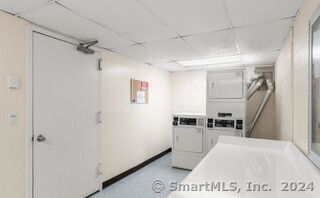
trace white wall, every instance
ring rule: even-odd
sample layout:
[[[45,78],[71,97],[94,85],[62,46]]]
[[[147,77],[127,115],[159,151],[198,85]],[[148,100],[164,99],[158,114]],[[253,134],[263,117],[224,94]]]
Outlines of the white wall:
[[[292,53],[292,37],[293,35],[291,30],[280,52],[280,54],[277,60],[275,69],[276,87],[275,85],[276,101],[276,138],[280,140],[291,141],[293,140],[293,97],[293,85],[292,76],[293,72],[292,70],[293,66]]]
[[[189,72],[177,72],[171,73],[171,82],[172,90],[171,88],[172,108],[172,112],[175,113],[188,112],[197,113],[201,113],[206,114],[206,71],[191,71]]]
[[[101,99],[103,111],[102,137],[103,155],[102,160],[104,164],[103,180],[106,180],[121,173],[169,148],[171,143],[171,95],[170,85],[171,81],[169,72],[157,69],[145,64],[106,50],[101,50],[101,54],[103,61],[103,70],[101,74],[102,79],[101,90]],[[27,26],[28,22],[0,11],[0,41],[1,45],[0,50],[0,138],[0,198],[25,198],[26,194],[26,103],[26,82]],[[134,105],[130,103],[130,78],[148,81],[150,88],[150,93],[149,104]],[[19,75],[22,86],[16,90],[11,90],[7,88],[7,79],[8,75]],[[9,126],[7,122],[7,116],[9,112],[14,112],[18,113],[19,119],[17,126]]]
[[[172,107],[173,113],[185,112],[202,113],[206,113],[206,71],[188,71],[186,72],[175,72],[171,74],[171,82],[172,90],[171,94],[172,100]],[[274,112],[275,106],[275,98],[273,94],[261,116],[261,117],[252,133],[252,137],[256,138],[273,139],[275,138],[274,129],[275,126],[274,121],[275,116]],[[254,116],[258,109],[265,94],[266,93],[262,91],[258,91],[248,102],[248,117],[249,121],[253,120]],[[254,68],[248,68],[247,72],[249,76],[254,74]]]
[[[112,52],[106,51],[102,51],[103,66],[102,75],[102,94],[103,124],[102,128],[103,136],[103,159],[104,169],[103,179],[107,180],[125,171],[150,158],[169,148],[171,144],[171,118],[170,73],[162,70],[157,69],[142,63]],[[130,79],[133,78],[149,82],[149,104],[130,104]]]
[[[286,42],[282,48],[276,64],[276,71],[278,87],[276,95],[276,103],[278,114],[277,120],[281,119],[276,125],[279,134],[282,134],[277,139],[284,140],[292,140],[306,155],[308,152],[308,137],[310,129],[309,122],[308,123],[309,115],[308,99],[309,97],[309,73],[311,68],[309,60],[309,21],[313,13],[320,3],[320,0],[306,0],[299,11],[293,27],[293,32],[288,35]]]
[[[26,146],[25,142],[26,134],[25,110],[26,106],[26,22],[15,17],[0,12],[0,65],[0,198],[21,198],[25,197],[26,161],[26,154],[25,150]],[[15,90],[8,89],[7,84],[7,79],[8,75],[16,75],[20,77],[20,88]],[[9,127],[7,114],[11,112],[15,112],[18,113],[18,125]]]

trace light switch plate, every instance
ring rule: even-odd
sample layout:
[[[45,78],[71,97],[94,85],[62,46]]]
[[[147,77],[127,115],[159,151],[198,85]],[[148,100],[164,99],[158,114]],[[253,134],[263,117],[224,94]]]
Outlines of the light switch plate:
[[[10,126],[15,125],[19,124],[18,123],[18,118],[17,113],[9,113],[8,116],[8,123]]]
[[[19,77],[17,76],[8,76],[8,87],[11,89],[18,89],[19,87]]]

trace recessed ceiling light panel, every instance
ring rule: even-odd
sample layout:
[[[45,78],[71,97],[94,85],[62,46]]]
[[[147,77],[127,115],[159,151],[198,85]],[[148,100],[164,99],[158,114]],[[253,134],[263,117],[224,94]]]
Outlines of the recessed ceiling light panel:
[[[238,63],[243,61],[239,55],[236,55],[234,56],[221,57],[211,58],[197,59],[193,60],[183,61],[178,61],[179,64],[189,67],[197,66],[210,65],[220,64],[231,63]]]

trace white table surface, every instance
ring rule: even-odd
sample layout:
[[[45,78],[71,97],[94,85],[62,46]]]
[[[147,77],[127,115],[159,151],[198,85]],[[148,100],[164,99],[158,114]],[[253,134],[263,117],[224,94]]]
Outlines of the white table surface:
[[[221,136],[217,145],[211,151],[199,164],[184,180],[181,184],[189,184],[189,191],[174,191],[167,198],[261,198],[320,198],[320,171],[290,142],[277,141],[232,137],[227,137]],[[308,183],[313,182],[314,191],[281,191],[282,186],[281,182],[291,182],[298,183],[298,187],[302,187],[300,182]],[[199,191],[199,185],[207,185],[211,182],[215,182],[215,184],[226,185],[226,189],[230,189],[230,182],[235,182],[238,192],[232,191],[225,191],[216,189],[212,190],[211,186],[207,189],[203,186],[201,191]],[[267,184],[268,191],[248,191],[248,182],[253,182],[260,185]],[[169,184],[168,188],[172,188]]]

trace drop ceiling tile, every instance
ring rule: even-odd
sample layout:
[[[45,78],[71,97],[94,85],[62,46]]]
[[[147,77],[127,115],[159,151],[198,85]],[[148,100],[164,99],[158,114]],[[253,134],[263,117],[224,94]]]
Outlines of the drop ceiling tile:
[[[20,16],[25,18],[35,23],[54,30],[74,37],[83,40],[87,41],[92,40],[100,40],[98,45],[106,48],[110,48],[130,45],[134,43],[98,25],[91,21],[87,20],[65,8],[56,4],[51,4],[49,5],[24,14]]]
[[[279,50],[282,46],[287,35],[293,23],[293,19],[286,19],[273,22],[262,24],[244,27],[238,28],[235,29],[236,36],[240,49],[241,53],[251,53],[271,51],[275,51]]]
[[[112,49],[112,51],[116,52],[123,55],[127,56],[136,60],[138,60],[147,63],[164,62],[168,62],[171,60],[167,59],[166,59],[154,53],[149,49],[143,46],[139,45],[133,45],[128,47],[116,48]]]
[[[238,54],[238,51],[236,46],[235,37],[233,31],[229,29],[230,30],[224,30],[210,33],[198,34],[196,35],[183,37],[184,40],[192,47],[204,57],[223,56],[228,56]]]
[[[242,55],[242,59],[244,63],[245,66],[255,66],[270,65],[274,65],[275,62],[279,54],[279,51],[273,51],[275,52],[258,53],[248,54]]]
[[[201,57],[200,56],[180,38],[176,38],[172,39],[166,40],[161,41],[146,43],[142,45],[144,46],[154,54],[157,54],[159,58],[163,58],[168,60],[171,61],[184,60],[188,60],[193,59]],[[157,61],[153,61],[154,64]]]
[[[226,1],[232,22],[235,27],[243,26],[261,23],[295,16],[298,10],[302,4],[303,0],[226,0]]]
[[[17,14],[23,11],[25,11],[36,7],[49,1],[50,0],[0,0],[0,10],[2,10],[8,12],[12,14]]]
[[[152,66],[162,69],[173,72],[180,71],[185,71],[189,70],[185,67],[175,62],[169,62],[167,63],[158,63],[152,64]]]
[[[156,17],[135,0],[66,0],[62,0],[58,2],[75,11],[80,14],[85,16],[91,19],[130,39],[139,43],[161,40],[172,38],[177,36],[172,30],[163,23]]]
[[[229,20],[223,0],[161,0],[138,0],[147,7],[181,36],[214,31],[230,28],[230,24]]]

